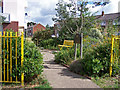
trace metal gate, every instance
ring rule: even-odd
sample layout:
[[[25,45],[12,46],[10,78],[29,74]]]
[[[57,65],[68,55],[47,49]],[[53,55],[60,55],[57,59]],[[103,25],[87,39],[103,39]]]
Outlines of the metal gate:
[[[19,67],[21,68],[23,67],[24,51],[24,36],[22,31],[22,35],[20,36],[19,37],[17,31],[14,36],[12,32],[3,32],[3,36],[1,31],[0,34],[0,55],[1,53],[0,58],[0,82],[9,83],[21,83],[23,87],[24,83],[24,73],[20,71],[22,70],[19,70],[18,69],[18,63],[20,63]],[[20,51],[19,51],[21,54],[20,58],[21,56],[21,58],[18,59],[18,49],[19,48],[22,50]],[[21,40],[20,42],[21,44],[20,46],[22,47],[18,47],[18,38]],[[13,45],[14,47],[14,54],[13,51]],[[14,58],[13,60],[13,53],[15,57]],[[13,43],[13,39],[14,41],[14,46]],[[19,71],[19,73],[17,72]],[[14,77],[13,75],[14,73]],[[18,76],[19,75],[19,78]]]
[[[111,41],[111,52],[110,65],[110,78],[112,74],[112,65],[113,65],[115,60],[118,60],[119,62],[120,56],[120,36],[112,36]]]

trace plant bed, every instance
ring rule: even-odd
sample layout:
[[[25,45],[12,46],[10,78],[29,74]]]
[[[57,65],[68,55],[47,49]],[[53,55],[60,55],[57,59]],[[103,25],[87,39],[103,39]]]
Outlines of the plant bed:
[[[23,88],[27,89],[38,88],[52,88],[48,82],[43,76],[44,75],[38,75],[35,79],[28,83],[25,83],[24,87],[23,87],[19,84],[13,84],[5,85],[3,84],[2,88],[5,89],[16,89]]]

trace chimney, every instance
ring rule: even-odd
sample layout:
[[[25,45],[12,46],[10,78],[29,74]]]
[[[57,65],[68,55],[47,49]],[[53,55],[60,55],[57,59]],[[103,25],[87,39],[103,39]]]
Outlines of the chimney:
[[[102,11],[102,16],[104,16],[104,11]]]

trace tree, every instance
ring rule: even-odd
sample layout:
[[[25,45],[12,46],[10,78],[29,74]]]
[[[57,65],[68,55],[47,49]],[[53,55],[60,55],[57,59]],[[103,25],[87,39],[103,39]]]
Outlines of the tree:
[[[53,18],[53,21],[58,22],[59,22],[60,26],[60,28],[58,28],[58,31],[60,31],[59,34],[60,37],[67,38],[72,37],[72,39],[74,35],[78,33],[82,33],[80,32],[84,33],[85,36],[88,32],[89,34],[90,28],[94,28],[94,25],[96,21],[93,13],[91,16],[91,14],[88,10],[90,9],[87,6],[87,4],[90,4],[87,2],[83,2],[81,1],[77,7],[76,2],[73,1],[75,0],[70,0],[70,3],[66,3],[62,0],[63,1],[59,1],[59,3],[55,5],[57,5],[57,8],[55,10],[57,11],[56,18]],[[99,5],[104,5],[108,3],[100,3],[94,2],[96,3],[92,3],[96,5],[96,6]]]
[[[36,23],[32,22],[28,22],[27,25],[28,26],[36,25]]]
[[[93,17],[89,15],[91,14],[88,12],[88,8],[85,6],[89,3],[87,2],[81,2],[79,6],[80,7],[76,7],[76,3],[72,3],[74,2],[71,0],[72,1],[68,4],[61,2],[60,1],[57,5],[56,11],[57,11],[56,17],[58,18],[53,18],[53,21],[58,22],[59,22],[61,28],[59,28],[59,32],[60,30],[59,34],[62,34],[59,36],[63,37],[63,36],[67,38],[71,37],[71,34],[73,38],[73,34],[74,35],[78,33],[84,32],[84,34],[86,30],[89,30],[88,27],[91,28],[91,26],[92,26],[94,22],[91,21],[93,21]]]

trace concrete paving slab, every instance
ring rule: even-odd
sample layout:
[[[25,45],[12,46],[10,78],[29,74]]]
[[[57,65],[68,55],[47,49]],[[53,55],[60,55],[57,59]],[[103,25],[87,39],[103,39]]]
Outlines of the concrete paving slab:
[[[44,71],[43,73],[50,84],[53,88],[101,88],[98,86],[89,79],[88,79],[84,77],[69,71],[67,68],[61,65],[57,64],[54,63],[54,54],[52,54],[52,51],[47,51],[45,50],[44,52],[44,50],[40,52],[43,54],[44,66]]]

